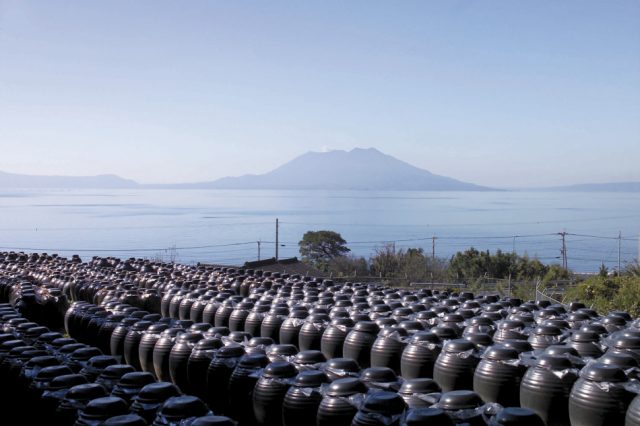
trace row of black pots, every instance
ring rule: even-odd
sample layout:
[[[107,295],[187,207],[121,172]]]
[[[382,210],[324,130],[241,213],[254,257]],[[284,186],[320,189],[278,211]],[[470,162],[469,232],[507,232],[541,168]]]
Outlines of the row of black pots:
[[[298,370],[294,364],[287,361],[269,362],[268,356],[259,353],[244,355],[229,377],[229,390],[250,390],[252,411],[250,423],[263,424],[301,424],[301,420],[310,421],[317,418],[321,424],[351,424],[363,424],[364,419],[386,416],[401,418],[407,413],[407,424],[412,424],[410,419],[418,415],[412,411],[405,413],[405,405],[416,406],[423,417],[439,413],[443,424],[449,424],[464,410],[469,410],[470,405],[455,405],[455,400],[469,400],[469,395],[454,392],[439,398],[435,395],[438,388],[432,380],[417,380],[394,393],[396,399],[400,398],[402,408],[398,410],[398,403],[385,404],[390,396],[376,395],[385,388],[384,380],[392,379],[397,385],[398,379],[390,369],[372,368],[365,370],[361,378],[346,377],[328,384],[330,376],[337,377],[346,371],[358,369],[353,360],[336,360],[329,364],[331,375],[319,370]],[[118,421],[136,424],[150,415],[142,408],[152,406],[155,424],[164,424],[171,412],[175,418],[178,408],[200,415],[197,409],[199,399],[177,398],[178,389],[173,385],[165,382],[153,383],[154,379],[147,373],[129,372],[112,357],[97,355],[98,349],[73,343],[66,337],[50,340],[51,354],[69,354],[67,363],[80,373],[64,374],[72,371],[70,367],[63,365],[43,367],[33,378],[39,383],[45,405],[57,402],[56,421],[61,424],[72,423],[77,412],[76,424],[84,424],[91,420],[105,420],[106,413],[122,415],[127,402],[137,416],[119,417]],[[416,398],[419,393],[428,391],[431,403],[440,399],[440,410],[427,410],[428,398]],[[481,403],[480,398],[473,393],[474,409],[478,409]],[[242,401],[235,403],[236,411],[247,411]],[[484,423],[485,414],[477,410],[476,421]],[[157,395],[173,398],[162,404],[157,400]],[[247,374],[266,364],[258,375]],[[12,330],[18,334],[26,331],[26,326]],[[107,396],[105,389],[114,384],[111,395]],[[327,384],[325,395],[321,396],[320,387]],[[221,410],[231,409],[234,404],[222,405]],[[246,388],[246,380],[255,385]],[[113,377],[122,374],[117,383]],[[524,415],[511,413],[510,417]],[[525,412],[526,417],[531,417],[531,413]],[[238,349],[242,346],[228,346]],[[394,389],[392,383],[387,389]],[[364,401],[357,400],[360,395]],[[221,383],[218,376],[216,383]]]
[[[95,335],[97,345],[104,348],[108,337],[109,352],[135,363],[135,337],[125,351],[126,339],[136,323],[141,343],[147,331],[144,322],[167,327],[169,336],[159,337],[145,359],[153,361],[156,343],[166,337],[167,345],[160,345],[159,375],[154,365],[152,369],[156,376],[172,379],[168,361],[179,335],[202,313],[202,330],[190,330],[188,334],[203,334],[184,345],[192,346],[188,359],[209,327],[233,329],[227,338],[240,343],[259,332],[258,337],[296,346],[304,352],[320,349],[326,358],[345,356],[355,359],[363,366],[387,367],[406,377],[433,377],[444,391],[481,387],[495,378],[506,390],[498,392],[500,398],[516,395],[514,383],[507,383],[506,378],[519,377],[525,366],[533,369],[543,350],[568,359],[574,369],[581,367],[590,359],[601,357],[604,362],[630,369],[636,368],[640,346],[638,329],[628,314],[615,312],[603,317],[579,304],[564,306],[485,296],[476,298],[471,294],[387,289],[378,285],[342,284],[293,276],[267,276],[241,271],[133,262],[117,271],[124,264],[113,260],[95,259],[87,265],[74,261],[61,262],[69,268],[79,268],[85,275],[95,273],[99,280],[64,284],[63,292],[79,299],[98,301],[102,306],[89,306],[78,321],[69,321],[69,329],[80,341],[85,338],[76,333],[86,333],[89,340]],[[54,284],[41,269],[25,278],[18,278],[3,288],[11,288],[12,302],[19,302],[30,298],[29,288],[51,288]],[[122,300],[137,301],[136,296],[130,292],[135,289],[156,290],[161,298],[160,309],[168,318],[160,319]],[[23,258],[22,268],[47,263]],[[511,373],[496,374],[494,364],[510,368]],[[14,259],[9,272],[15,273],[19,268]],[[138,344],[138,357],[142,370],[144,366]],[[0,265],[0,275],[9,269]],[[103,320],[115,328],[104,327]],[[190,386],[188,379],[182,386]],[[592,420],[598,416],[585,416]]]
[[[519,362],[521,352],[532,352],[531,344],[525,341],[504,341],[504,347],[494,346],[487,350],[482,361],[478,355],[478,346],[469,340],[455,339],[447,342],[443,351],[437,356],[433,375],[444,391],[474,388],[485,401],[499,402],[504,405],[519,405],[522,397],[524,406],[534,409],[551,424],[567,424],[569,408],[569,392],[575,380],[580,359],[576,350],[569,346],[554,345],[547,348],[548,355],[540,357],[537,364],[533,365],[521,386],[520,382],[526,370],[526,365]],[[209,352],[212,362],[206,356],[200,368],[202,372],[207,364],[214,386],[207,390],[201,383],[196,393],[209,396],[216,411],[225,411],[223,402],[226,389],[219,384],[226,383],[234,370],[229,365],[236,366],[245,352],[238,346],[226,347],[215,356],[211,355],[224,344],[220,338],[205,339],[200,333],[184,332],[184,340],[200,340],[192,349],[184,345],[177,345],[190,353],[182,358],[202,358],[202,351]],[[632,355],[610,353],[605,360],[608,364],[619,362],[631,366],[635,365]],[[297,349],[289,345],[267,345],[267,352],[273,348],[272,354],[289,349],[286,353],[290,356],[296,353]],[[437,335],[422,331],[415,334],[414,338],[426,339],[429,345],[436,342]],[[607,413],[607,418],[624,415],[624,410],[613,411],[599,407],[597,411]],[[324,361],[322,354],[317,351],[303,351],[302,356],[314,352],[315,363]],[[170,345],[179,331],[174,328],[165,342]],[[213,327],[212,334],[228,334],[228,329]],[[261,343],[249,347],[271,342],[254,338]],[[240,343],[248,336],[235,332],[241,336]],[[205,377],[201,373],[186,377]],[[546,377],[546,382],[540,384],[540,377]],[[577,366],[572,363],[572,359],[579,362]],[[381,333],[383,338],[389,336],[385,333]],[[370,326],[375,323],[363,323]]]
[[[103,354],[98,348],[79,343],[19,316],[12,306],[3,303],[0,307],[0,326],[3,332],[0,336],[0,404],[5,419],[20,419],[28,424],[42,424],[47,423],[84,426],[101,424],[110,425],[163,425],[176,424],[211,425],[235,425],[231,419],[219,416],[213,416],[206,404],[195,396],[184,395],[173,383],[159,382],[149,373],[137,372],[132,366],[118,363],[116,358]]]

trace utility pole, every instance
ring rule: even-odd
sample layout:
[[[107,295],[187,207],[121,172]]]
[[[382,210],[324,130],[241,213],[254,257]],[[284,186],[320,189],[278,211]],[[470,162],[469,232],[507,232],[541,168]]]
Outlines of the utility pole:
[[[568,268],[566,244],[566,237],[567,233],[564,231],[559,233],[559,234],[562,238],[562,247],[561,251],[562,259],[562,265],[563,269],[567,270]]]
[[[276,218],[276,227],[275,246],[275,260],[278,261],[279,255],[279,220],[280,219]]]
[[[513,236],[512,251],[512,256],[510,260],[509,274],[508,279],[508,294],[510,298],[511,296],[511,283],[513,264],[513,259],[515,256],[515,244],[516,236]]]
[[[621,231],[619,231],[618,242],[618,275],[622,274],[621,273]]]
[[[261,241],[259,241],[261,240],[257,241],[258,253],[258,261],[260,261],[261,257]]]
[[[436,236],[432,236],[432,261],[435,261],[435,242],[437,238]]]

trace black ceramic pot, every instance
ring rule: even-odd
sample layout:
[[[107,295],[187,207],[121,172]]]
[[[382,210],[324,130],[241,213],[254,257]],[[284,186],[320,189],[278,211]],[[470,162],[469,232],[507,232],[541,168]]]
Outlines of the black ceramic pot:
[[[207,373],[207,402],[215,414],[225,414],[229,401],[229,395],[228,390],[229,380],[234,370],[245,353],[241,345],[230,345],[221,348],[217,351],[208,368]]]
[[[256,383],[253,394],[253,407],[255,424],[259,426],[279,426],[283,424],[283,404],[285,396],[290,387],[293,383],[293,378],[298,374],[294,365],[285,361],[277,361],[268,365],[264,370],[260,378]]]
[[[410,338],[408,344],[402,353],[401,362],[401,375],[406,379],[425,377],[429,378],[433,377],[433,368],[436,360],[442,348],[440,339],[434,334],[425,330],[424,332],[418,332]]]
[[[571,391],[569,401],[569,415],[572,426],[601,426],[615,424],[623,424],[627,408],[633,397],[624,387],[627,378],[623,370],[617,367],[600,363],[595,363],[587,366],[580,373],[580,377],[575,383]]]
[[[333,381],[325,393],[318,409],[317,421],[316,422],[317,426],[350,426],[354,417],[358,410],[359,405],[364,399],[367,389],[363,382],[356,378],[346,378]]]
[[[362,321],[357,323],[354,327],[348,334],[345,340],[343,348],[343,354],[345,358],[350,358],[356,361],[361,368],[368,368],[371,364],[370,359],[371,349],[377,337],[379,331],[379,327],[376,323],[369,321]]]
[[[318,408],[322,400],[322,396],[320,392],[320,386],[329,382],[328,378],[325,373],[315,370],[301,372],[296,378],[286,395],[283,402],[283,423],[285,426],[308,425],[313,425],[316,421]]]
[[[498,403],[506,407],[518,407],[520,404],[519,396],[520,384],[522,377],[526,371],[526,367],[521,364],[518,352],[513,349],[498,347],[492,347],[484,354],[483,358],[476,368],[473,381],[473,390],[486,402],[491,402]]]
[[[577,371],[568,358],[560,356],[543,355],[537,361],[535,365],[529,368],[523,377],[520,388],[520,402],[522,407],[535,411],[548,426],[570,426],[568,410],[568,403],[570,391],[577,378]]]
[[[440,386],[443,392],[449,392],[455,390],[473,389],[473,378],[475,369],[480,360],[477,354],[475,345],[467,340],[461,339],[456,339],[447,342],[444,346],[442,351],[435,362],[433,377]]]

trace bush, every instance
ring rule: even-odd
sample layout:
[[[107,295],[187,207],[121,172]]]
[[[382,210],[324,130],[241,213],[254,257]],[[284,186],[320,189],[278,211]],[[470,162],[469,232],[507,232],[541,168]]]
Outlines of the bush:
[[[626,275],[634,277],[640,277],[640,262],[636,261],[635,262],[629,263],[626,267],[623,274]]]
[[[350,256],[346,241],[336,231],[307,231],[299,243],[302,260],[335,277],[344,279],[375,278],[393,286],[404,285],[414,282],[463,283],[467,285],[470,291],[497,291],[501,294],[508,294],[508,282],[511,281],[511,295],[525,299],[535,298],[536,282],[541,281],[542,287],[555,280],[565,280],[570,278],[570,273],[558,265],[546,265],[535,258],[531,259],[526,253],[522,255],[498,250],[493,254],[489,251],[479,251],[473,247],[463,252],[456,253],[451,259],[433,258],[425,253],[422,248],[397,249],[393,243],[376,248],[375,253],[368,259],[361,257]],[[634,270],[631,266],[628,270],[630,275]],[[491,287],[495,281],[496,288]]]
[[[417,282],[440,281],[446,278],[446,270],[447,266],[446,262],[441,259],[433,259],[429,256],[426,256],[422,248],[412,248],[396,250],[395,245],[387,245],[377,249],[369,262],[372,275],[381,277],[385,279],[392,280],[398,284],[408,284],[411,282]]]
[[[339,256],[329,261],[328,270],[332,275],[333,277],[340,278],[350,278],[357,279],[357,277],[365,277],[369,275],[369,267],[365,258],[352,256]]]
[[[605,314],[613,310],[621,310],[629,312],[632,316],[636,316],[640,315],[640,277],[628,276],[622,276],[610,277],[598,275],[587,279],[575,287],[567,291],[565,300],[573,300],[582,302],[591,307],[600,313]]]

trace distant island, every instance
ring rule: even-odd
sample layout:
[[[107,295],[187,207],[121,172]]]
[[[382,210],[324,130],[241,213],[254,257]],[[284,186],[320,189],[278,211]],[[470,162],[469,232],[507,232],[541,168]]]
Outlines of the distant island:
[[[184,185],[183,187],[223,189],[273,189],[314,190],[405,190],[428,191],[485,191],[493,189],[434,174],[426,170],[418,168],[372,148],[366,149],[357,148],[350,151],[337,150],[326,152],[309,152],[298,157],[270,172],[259,175],[246,175],[238,177],[226,177],[215,181]]]
[[[0,188],[9,189],[29,188],[37,189],[211,189],[258,190],[262,189],[285,190],[378,190],[401,191],[488,191],[503,190],[478,185],[435,174],[385,154],[373,148],[356,148],[350,151],[308,152],[267,173],[234,177],[226,177],[211,181],[179,184],[143,184],[111,174],[92,176],[44,176],[28,175],[0,172]],[[622,182],[618,183],[584,184],[541,188],[519,189],[524,191],[627,192],[640,192],[640,182]]]

